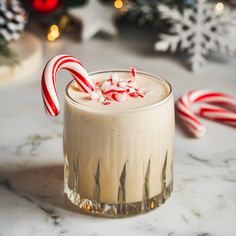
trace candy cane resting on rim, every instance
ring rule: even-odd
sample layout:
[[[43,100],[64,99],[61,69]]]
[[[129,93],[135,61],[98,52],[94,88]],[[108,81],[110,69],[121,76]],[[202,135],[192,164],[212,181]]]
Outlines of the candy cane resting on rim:
[[[73,57],[68,55],[59,55],[52,58],[46,65],[43,72],[42,77],[41,83],[42,89],[42,95],[44,103],[46,113],[51,116],[57,116],[59,113],[59,105],[56,87],[55,83],[57,74],[61,69],[65,69],[70,72],[72,76],[77,83],[78,87],[84,92],[89,93],[95,90],[95,88],[88,74],[84,68],[80,61]]]
[[[222,93],[212,91],[204,90],[194,90],[184,94],[177,102],[176,104],[177,112],[179,116],[183,122],[184,125],[189,131],[191,133],[196,137],[200,137],[204,135],[206,131],[206,129],[193,113],[190,109],[190,106],[194,103],[202,102],[207,103],[211,103],[224,106],[236,111],[236,99],[233,97],[229,95]],[[206,112],[200,112],[200,114],[205,114],[206,117]],[[208,118],[210,118],[209,113],[208,114]]]

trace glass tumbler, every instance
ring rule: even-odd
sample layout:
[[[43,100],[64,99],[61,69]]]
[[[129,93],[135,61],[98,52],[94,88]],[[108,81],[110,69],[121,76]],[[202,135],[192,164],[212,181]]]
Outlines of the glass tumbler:
[[[173,186],[173,176],[172,172],[173,162],[174,109],[173,96],[171,86],[167,81],[156,76],[141,72],[137,72],[137,76],[146,78],[156,81],[166,88],[166,94],[161,100],[154,104],[138,108],[131,108],[127,110],[105,110],[92,107],[80,103],[74,99],[70,94],[70,89],[73,89],[73,81],[67,86],[65,94],[63,143],[64,149],[64,190],[69,200],[81,210],[91,214],[108,217],[123,217],[147,212],[161,205],[170,196]],[[112,73],[117,73],[121,76],[128,71],[102,71],[89,74],[93,80],[100,76],[106,77]]]

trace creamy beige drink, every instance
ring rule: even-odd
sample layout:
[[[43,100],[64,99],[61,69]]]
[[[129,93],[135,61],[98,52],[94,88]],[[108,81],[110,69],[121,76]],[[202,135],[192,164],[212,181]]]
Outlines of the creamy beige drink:
[[[123,102],[112,102],[108,105],[103,105],[99,101],[90,99],[90,95],[79,91],[75,82],[70,83],[66,90],[64,116],[64,145],[65,167],[65,191],[71,201],[82,209],[92,213],[108,216],[119,216],[135,214],[147,211],[160,205],[169,195],[172,189],[173,134],[174,130],[174,110],[172,93],[169,84],[165,81],[141,72],[136,77],[137,86],[142,87],[145,92],[145,97],[132,97]],[[109,71],[92,74],[91,77],[94,82],[100,82],[106,80],[113,72]],[[129,71],[116,71],[122,80],[130,79]]]

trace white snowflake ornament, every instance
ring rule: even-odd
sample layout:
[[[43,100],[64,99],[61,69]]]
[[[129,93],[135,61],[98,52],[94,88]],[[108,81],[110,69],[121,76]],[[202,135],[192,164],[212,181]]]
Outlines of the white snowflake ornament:
[[[89,0],[89,1],[86,5],[82,7],[72,8],[68,9],[68,13],[71,17],[75,19],[75,20],[82,21],[83,26],[82,33],[82,39],[84,40],[88,40],[95,36],[98,32],[102,32],[107,34],[113,36],[117,34],[117,31],[114,22],[113,23],[115,15],[116,17],[117,12],[114,8],[106,6],[106,5],[102,3],[98,0]]]
[[[236,16],[235,12],[225,8],[224,5],[215,5],[206,3],[206,0],[196,0],[196,3],[193,7],[185,9],[182,13],[175,9],[171,9],[166,6],[162,5],[158,7],[163,19],[167,19],[172,21],[173,25],[170,30],[170,34],[160,34],[160,41],[155,42],[155,49],[158,51],[168,51],[175,52],[178,50],[187,51],[188,57],[188,63],[193,71],[198,70],[206,61],[206,57],[212,52],[218,52],[225,53],[228,55],[234,55],[236,52],[236,42],[233,43],[230,35],[236,25]]]

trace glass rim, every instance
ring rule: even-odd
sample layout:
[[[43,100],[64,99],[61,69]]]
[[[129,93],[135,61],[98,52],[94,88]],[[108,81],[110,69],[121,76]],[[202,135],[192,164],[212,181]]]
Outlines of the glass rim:
[[[151,104],[147,106],[137,108],[133,108],[125,110],[115,110],[103,109],[95,107],[88,106],[84,104],[82,104],[73,99],[69,94],[68,89],[73,82],[75,81],[74,79],[70,81],[67,85],[65,89],[65,98],[68,98],[71,103],[79,108],[84,109],[82,110],[97,111],[104,113],[128,113],[141,111],[148,110],[161,105],[169,100],[173,93],[172,87],[170,83],[165,79],[160,76],[153,75],[153,74],[141,71],[136,71],[137,74],[142,75],[149,76],[153,78],[157,79],[167,86],[169,90],[169,93],[161,100],[153,104]],[[117,73],[121,72],[124,73],[128,73],[131,71],[127,69],[109,69],[107,70],[102,70],[96,71],[89,73],[89,76],[91,76],[104,73]]]

